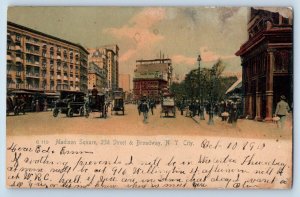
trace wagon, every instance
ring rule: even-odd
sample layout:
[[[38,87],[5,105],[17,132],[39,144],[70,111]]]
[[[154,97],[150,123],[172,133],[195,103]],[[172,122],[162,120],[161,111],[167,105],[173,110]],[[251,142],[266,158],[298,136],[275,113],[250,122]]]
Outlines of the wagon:
[[[113,93],[113,97],[111,110],[111,114],[113,114],[113,112],[114,112],[118,114],[119,111],[121,111],[123,116],[125,114],[124,99],[124,95],[123,91],[116,91]]]
[[[89,114],[86,109],[85,104],[86,104],[85,99],[84,100],[85,95],[83,92],[69,91],[61,91],[60,94],[60,99],[56,101],[55,106],[53,110],[53,116],[56,117],[57,117],[59,113],[66,114],[67,117],[73,117],[74,114],[78,114],[81,116],[87,115],[86,116],[87,118]]]
[[[100,112],[100,117],[103,118],[107,118],[107,116],[108,106],[106,100],[106,96],[103,94],[99,94],[95,95],[89,95],[89,103],[88,101],[89,112]]]
[[[174,96],[170,94],[165,94],[167,95],[163,95],[161,103],[161,108],[160,117],[169,117],[171,113],[173,117],[176,117],[176,108]]]

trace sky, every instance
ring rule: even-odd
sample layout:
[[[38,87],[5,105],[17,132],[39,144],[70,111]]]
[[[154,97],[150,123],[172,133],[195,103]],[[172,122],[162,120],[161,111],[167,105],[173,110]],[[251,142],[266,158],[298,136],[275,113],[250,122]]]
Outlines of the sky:
[[[234,55],[243,43],[247,41],[247,28],[249,8],[243,7],[10,7],[8,11],[8,20],[63,39],[76,43],[78,43],[87,48],[93,48],[111,44],[116,44],[120,47],[119,56],[119,65],[120,73],[128,74],[132,75],[135,68],[135,61],[138,59],[150,59],[159,58],[160,51],[166,57],[171,58],[175,74],[181,79],[191,70],[198,67],[197,57],[200,53],[202,58],[201,67],[210,67],[220,58],[224,63],[226,67],[224,74],[230,75],[233,74],[241,75],[240,58]]]

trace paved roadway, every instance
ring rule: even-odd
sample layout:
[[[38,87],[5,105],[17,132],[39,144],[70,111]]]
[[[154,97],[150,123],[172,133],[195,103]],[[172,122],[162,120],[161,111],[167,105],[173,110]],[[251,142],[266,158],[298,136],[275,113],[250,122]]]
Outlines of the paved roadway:
[[[199,117],[192,118],[181,116],[178,110],[176,118],[160,118],[160,107],[154,110],[154,115],[149,114],[149,119],[147,124],[143,124],[143,116],[138,114],[136,105],[129,104],[125,106],[125,115],[111,115],[109,109],[109,115],[107,119],[99,118],[99,113],[95,112],[91,114],[89,118],[75,116],[71,118],[66,117],[65,114],[59,114],[58,117],[54,118],[51,111],[46,112],[30,113],[23,115],[7,117],[7,135],[36,135],[67,134],[108,135],[196,135],[215,136],[260,138],[283,139],[291,139],[292,130],[290,121],[287,122],[286,130],[279,130],[274,123],[266,123],[249,120],[238,120],[237,126],[234,127],[230,124],[223,122],[217,117],[214,118],[215,124],[214,126],[207,125],[208,116],[206,119],[199,122]],[[287,119],[291,120],[291,116]]]

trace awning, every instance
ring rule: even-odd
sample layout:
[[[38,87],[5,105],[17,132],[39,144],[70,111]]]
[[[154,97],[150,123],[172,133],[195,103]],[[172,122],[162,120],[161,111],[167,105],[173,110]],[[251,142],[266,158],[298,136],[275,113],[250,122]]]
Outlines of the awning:
[[[243,87],[242,86],[242,78],[239,78],[226,92],[225,94],[227,94],[235,90],[236,89]]]

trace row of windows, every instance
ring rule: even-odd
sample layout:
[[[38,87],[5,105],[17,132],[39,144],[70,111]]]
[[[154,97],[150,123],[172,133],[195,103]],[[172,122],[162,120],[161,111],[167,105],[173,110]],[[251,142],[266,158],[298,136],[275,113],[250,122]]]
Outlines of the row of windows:
[[[38,46],[41,42],[43,46],[43,48],[42,46],[43,51],[47,51],[49,47],[49,49],[50,53],[54,53],[55,48],[56,46],[56,50],[57,54],[61,54],[62,50],[65,57],[70,55],[72,58],[70,59],[74,59],[73,58],[75,52],[75,58],[78,59],[79,59],[79,52],[70,48],[69,53],[67,53],[67,49],[61,46],[54,43],[48,43],[33,37],[31,37],[27,35],[26,37],[25,35],[26,41],[26,46],[30,46],[32,43],[36,48],[36,50],[39,50],[41,48]],[[21,34],[8,31],[9,37],[8,42],[11,46],[11,38],[15,33],[15,41],[17,41],[17,45],[21,46],[20,43],[23,36]]]

